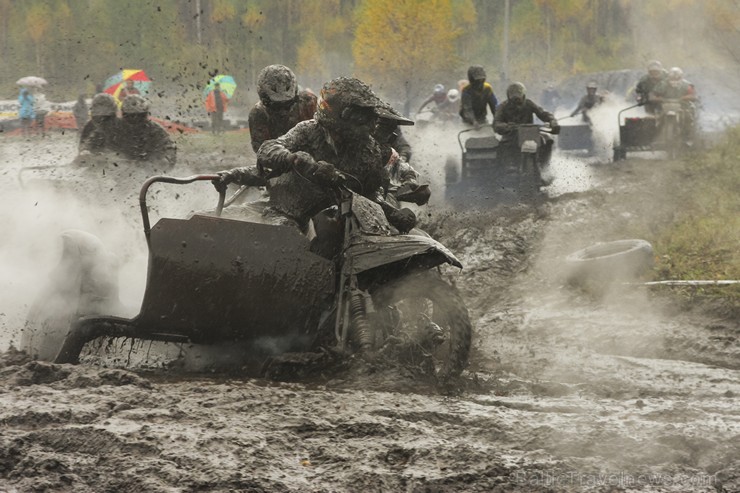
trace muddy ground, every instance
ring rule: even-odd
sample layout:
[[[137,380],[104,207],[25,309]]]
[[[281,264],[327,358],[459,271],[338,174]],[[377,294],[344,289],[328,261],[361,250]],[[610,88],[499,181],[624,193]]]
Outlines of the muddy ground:
[[[620,224],[638,215],[652,217],[658,225],[669,212],[663,204],[681,176],[659,156],[632,157],[618,167],[598,158],[556,156],[556,177],[549,201],[538,209],[514,206],[488,211],[449,212],[438,198],[424,215],[425,227],[462,259],[465,269],[450,273],[465,298],[474,320],[474,346],[469,369],[455,385],[442,388],[404,368],[385,368],[355,360],[296,381],[267,381],[238,373],[114,367],[89,364],[74,366],[34,362],[10,348],[0,357],[0,491],[11,492],[366,492],[740,492],[740,358],[738,321],[711,304],[682,302],[668,291],[649,291],[639,286],[615,286],[601,298],[567,287],[562,278],[563,255],[595,242],[619,239]],[[19,167],[65,159],[75,146],[71,136],[56,136],[40,145],[9,139],[2,141],[0,180],[6,199],[1,217],[9,234],[0,243],[3,253],[2,350],[14,343],[42,270],[54,264],[53,241],[45,237],[67,226],[86,227],[105,239],[114,238],[113,230],[138,234],[135,206],[125,201],[126,214],[80,219],[90,209],[73,202],[48,206],[50,195],[21,190],[15,178]],[[141,289],[140,238],[117,243],[122,255],[132,261],[130,282]],[[418,162],[434,183],[440,172],[435,163],[453,147],[440,150],[431,145]],[[180,156],[187,165],[212,160],[193,151]]]

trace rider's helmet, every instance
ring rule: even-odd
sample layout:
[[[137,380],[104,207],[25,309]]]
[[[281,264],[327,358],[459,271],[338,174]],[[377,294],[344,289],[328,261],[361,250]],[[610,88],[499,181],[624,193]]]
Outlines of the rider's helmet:
[[[384,101],[378,99],[375,111],[378,118],[378,125],[384,124],[403,125],[414,125],[413,121],[406,118],[391,105]]]
[[[676,87],[680,85],[683,78],[683,70],[678,67],[672,67],[668,73],[668,81],[672,86]]]
[[[450,89],[447,94],[447,98],[449,102],[454,103],[455,103],[459,100],[460,96],[459,90],[455,89]]]
[[[478,65],[474,65],[469,67],[467,73],[469,82],[472,84],[478,81],[481,83],[486,80],[486,74],[485,70],[482,66]]]
[[[297,98],[298,92],[298,86],[296,77],[292,70],[283,65],[275,64],[266,67],[261,70],[257,77],[258,95],[261,102],[267,107],[276,107],[282,105],[289,106]]]
[[[117,110],[117,105],[113,96],[106,93],[99,93],[94,96],[91,105],[91,116],[106,116],[115,115]]]
[[[589,94],[595,94],[598,88],[598,85],[596,81],[591,81],[587,83],[586,87]]]
[[[436,95],[445,94],[445,86],[442,84],[436,84],[434,87],[434,94]]]
[[[377,121],[376,107],[380,101],[367,84],[355,78],[345,77],[339,77],[325,83],[321,91],[315,117],[318,123],[329,130],[341,135],[351,137],[362,137],[369,136]]]
[[[149,114],[149,104],[147,100],[141,96],[135,94],[126,97],[123,101],[121,108],[122,115],[131,114]]]
[[[656,60],[653,60],[648,63],[647,67],[649,75],[654,78],[660,77],[663,73],[663,68],[661,62]]]
[[[377,124],[374,135],[379,142],[383,143],[387,143],[392,134],[394,133],[399,125],[414,125],[413,121],[406,118],[388,103],[379,99],[375,110],[377,117]]]
[[[526,96],[526,87],[522,83],[518,82],[514,82],[508,86],[506,94],[507,94],[507,98],[517,104],[521,104],[525,102]]]

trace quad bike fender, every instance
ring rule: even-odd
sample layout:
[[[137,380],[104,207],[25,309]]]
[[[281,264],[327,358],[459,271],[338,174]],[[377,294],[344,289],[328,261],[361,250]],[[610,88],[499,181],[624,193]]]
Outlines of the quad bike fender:
[[[120,310],[118,283],[119,264],[117,258],[108,251],[100,240],[92,234],[77,230],[68,230],[61,233],[62,251],[60,262],[51,274],[48,281],[32,304],[21,338],[21,348],[33,356],[43,360],[52,360],[57,353],[73,322],[80,317],[105,313],[114,313]]]
[[[347,255],[352,258],[352,271],[356,274],[381,266],[391,264],[418,256],[438,257],[436,264],[448,263],[462,269],[462,263],[455,257],[453,253],[440,243],[428,236],[417,234],[409,234],[393,236],[367,236],[363,235],[355,238],[351,243],[347,251]]]

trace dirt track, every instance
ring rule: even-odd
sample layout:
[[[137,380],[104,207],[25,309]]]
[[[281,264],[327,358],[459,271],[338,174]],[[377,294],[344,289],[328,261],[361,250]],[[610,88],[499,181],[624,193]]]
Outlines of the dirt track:
[[[456,388],[440,390],[399,368],[378,368],[356,360],[332,373],[298,382],[268,382],[235,374],[192,374],[174,370],[136,371],[88,365],[71,366],[32,362],[12,351],[3,354],[0,366],[0,491],[241,492],[403,492],[580,491],[723,492],[740,491],[739,348],[737,323],[697,307],[678,306],[668,297],[635,288],[616,289],[600,301],[564,286],[559,269],[563,255],[597,240],[618,239],[620,221],[651,213],[658,222],[666,211],[658,206],[674,179],[658,162],[633,159],[618,167],[599,165],[584,167],[597,188],[581,193],[561,195],[536,212],[526,208],[452,214],[435,207],[427,224],[432,233],[461,257],[466,269],[453,275],[475,318],[475,339],[470,371]],[[12,331],[23,306],[1,306],[3,331]],[[44,151],[55,156],[69,149],[60,138]],[[8,173],[0,175],[3,191],[15,187]],[[5,151],[3,167],[15,164]]]

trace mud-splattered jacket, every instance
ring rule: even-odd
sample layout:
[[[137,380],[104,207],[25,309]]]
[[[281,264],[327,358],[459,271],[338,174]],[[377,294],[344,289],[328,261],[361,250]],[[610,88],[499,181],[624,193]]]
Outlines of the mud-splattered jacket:
[[[635,94],[638,102],[647,102],[649,93],[667,77],[667,73],[664,69],[660,76],[656,78],[652,77],[648,74],[644,75],[638,82],[635,87]]]
[[[696,99],[696,92],[693,84],[686,80],[682,80],[676,85],[671,84],[668,80],[664,80],[651,91],[651,98],[657,97],[667,99],[683,99],[682,102],[685,106],[691,105],[691,102]]]
[[[121,147],[117,144],[121,129],[122,122],[114,116],[110,116],[107,120],[100,122],[93,119],[88,121],[81,130],[78,151],[83,152],[97,153],[106,152],[119,152]]]
[[[484,82],[480,89],[469,84],[462,89],[460,115],[464,122],[471,124],[479,123],[482,124],[486,123],[487,109],[490,108],[491,114],[495,114],[498,102],[492,87],[488,82]]]
[[[604,99],[603,96],[595,94],[585,94],[580,100],[577,106],[569,116],[574,116],[579,113],[587,110],[592,108],[597,105],[602,103]]]
[[[248,118],[252,148],[256,154],[264,141],[277,138],[285,134],[298,123],[313,118],[317,105],[317,98],[315,94],[304,90],[299,93],[297,102],[284,112],[275,112],[266,107],[262,102],[258,102],[251,110]]]
[[[659,108],[658,104],[650,101],[649,96],[652,91],[665,80],[667,76],[667,72],[663,70],[658,78],[654,78],[647,74],[639,80],[635,88],[635,95],[637,102],[643,104],[646,112],[652,115]]]
[[[330,196],[320,187],[294,172],[292,168],[293,153],[300,151],[308,153],[317,161],[325,161],[332,164],[340,171],[350,177],[345,184],[355,191],[373,200],[379,200],[384,194],[390,179],[387,163],[390,149],[385,150],[370,136],[366,141],[340,146],[336,145],[326,129],[313,119],[299,123],[284,136],[264,142],[258,151],[257,164],[263,174],[270,178],[270,201],[276,209],[301,221],[305,220],[332,204]]]
[[[133,125],[123,121],[119,123],[118,132],[115,143],[126,158],[134,160],[161,160],[172,167],[176,161],[176,146],[164,128],[157,123],[147,119],[141,124]]]
[[[497,107],[493,129],[502,136],[501,143],[508,143],[516,140],[516,130],[508,124],[533,124],[535,114],[542,122],[550,122],[555,119],[553,114],[545,110],[530,99],[526,99],[522,105],[517,105],[508,99]]]

